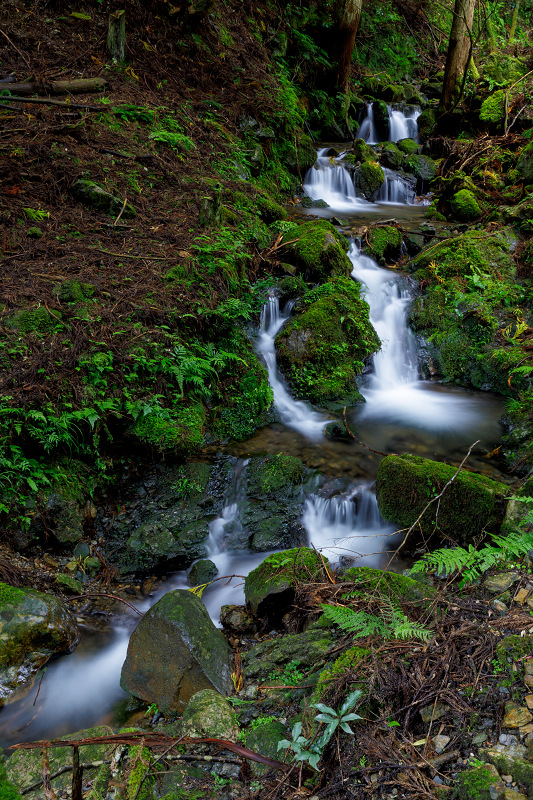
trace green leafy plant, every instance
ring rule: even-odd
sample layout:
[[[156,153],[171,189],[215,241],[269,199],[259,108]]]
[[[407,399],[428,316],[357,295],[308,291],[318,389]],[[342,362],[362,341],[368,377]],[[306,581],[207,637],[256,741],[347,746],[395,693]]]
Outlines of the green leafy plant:
[[[385,598],[380,598],[380,616],[361,610],[357,611],[346,606],[336,605],[322,605],[323,612],[327,619],[338,625],[341,629],[354,634],[355,638],[360,638],[373,635],[386,639],[395,638],[401,639],[416,638],[427,642],[433,635],[432,631],[415,622],[409,620],[402,611]]]

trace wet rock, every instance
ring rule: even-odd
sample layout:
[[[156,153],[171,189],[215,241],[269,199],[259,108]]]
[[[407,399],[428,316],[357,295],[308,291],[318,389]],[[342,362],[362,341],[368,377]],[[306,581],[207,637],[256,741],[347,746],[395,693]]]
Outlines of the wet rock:
[[[155,704],[163,713],[182,712],[193,694],[203,689],[213,689],[224,694],[229,694],[232,688],[230,658],[230,652],[222,633],[213,624],[200,598],[186,590],[175,590],[167,594],[147,612],[131,636],[126,659],[122,668],[121,686],[135,696]]]
[[[43,757],[40,749],[33,750],[16,750],[5,763],[7,776],[20,790],[40,780],[43,772]],[[72,764],[73,747],[62,747],[48,749],[48,755],[51,774],[66,766]],[[108,759],[115,747],[111,744],[88,745],[80,749],[85,763]],[[108,726],[103,725],[82,730],[60,737],[66,740],[75,740],[94,737],[111,735],[115,732]],[[72,781],[72,773],[68,772],[52,781],[54,789],[64,790],[71,787]],[[43,797],[42,785],[30,793],[23,795],[31,800]]]
[[[228,605],[224,605],[221,609],[220,620],[223,627],[226,631],[238,636],[254,634],[257,629],[257,623],[253,616],[242,606]]]
[[[505,702],[505,711],[502,723],[502,727],[507,728],[519,728],[531,722],[533,718],[532,714],[527,710],[529,709],[520,706],[512,701]]]
[[[75,198],[81,203],[98,211],[117,217],[123,208],[124,203],[123,199],[114,196],[92,181],[85,179],[79,179],[72,185],[72,192]],[[127,202],[122,213],[122,218],[132,218],[136,216],[136,212],[132,205]]]
[[[239,728],[235,721],[235,713],[229,702],[218,692],[211,689],[205,689],[194,694],[189,701],[183,714],[181,728],[182,735],[194,737],[210,737],[223,739],[234,742],[238,740]]]
[[[520,576],[518,572],[507,572],[503,573],[498,573],[487,578],[485,580],[483,584],[486,589],[492,593],[499,594],[503,593],[519,580]]]
[[[375,199],[381,187],[385,181],[385,174],[382,167],[375,162],[365,162],[354,169],[354,181],[356,192],[367,200],[372,201]]]
[[[358,138],[354,140],[353,147],[353,154],[355,161],[364,162],[368,161],[375,162],[377,159],[376,151],[366,143],[363,139]]]
[[[482,532],[498,532],[504,518],[507,503],[508,487],[484,476],[462,471],[452,482],[440,500],[437,513],[436,503],[429,507],[418,524],[422,533],[429,536],[436,532],[449,533],[462,542],[468,543]],[[414,456],[388,456],[380,462],[377,475],[376,490],[380,511],[384,518],[393,522],[404,528],[409,528],[418,518],[426,507],[429,499],[438,495],[444,486],[456,473],[455,467]]]
[[[400,140],[396,144],[397,148],[404,154],[411,155],[419,153],[421,149],[420,145],[411,138],[405,138]]]
[[[515,782],[529,786],[533,785],[533,762],[527,760],[527,754],[526,747],[520,744],[508,745],[498,744],[488,748],[481,748],[480,753],[481,757],[494,765],[500,774],[510,774]]]
[[[72,576],[64,574],[58,574],[56,577],[55,583],[64,591],[68,593],[79,594],[83,591],[83,587],[81,582]]]
[[[208,583],[216,577],[218,573],[218,569],[214,563],[214,562],[208,559],[201,559],[194,563],[187,577],[187,581],[190,586],[200,586]]]
[[[56,545],[62,548],[71,547],[83,538],[83,513],[78,504],[75,500],[65,497],[59,493],[54,493],[49,496],[44,505],[44,510],[33,517],[29,530],[29,538],[43,542],[52,538]]]
[[[78,641],[78,630],[74,620],[65,606],[54,596],[28,589],[19,589],[0,583],[0,707],[18,689],[30,684],[38,671],[52,656],[73,650]]]
[[[270,620],[279,619],[286,613],[293,601],[295,593],[294,588],[299,581],[319,580],[325,577],[323,560],[326,565],[330,562],[325,558],[321,559],[316,551],[303,547],[283,551],[269,556],[246,577],[244,588],[246,603],[254,615]]]
[[[479,764],[462,772],[457,777],[457,796],[462,800],[493,800],[493,794],[497,798],[500,792],[504,790],[504,786],[497,771],[492,764],[488,763],[483,764]]]
[[[491,608],[503,617],[508,611],[508,606],[503,602],[499,599],[496,598],[491,601]]]
[[[286,635],[276,639],[262,642],[243,654],[242,659],[246,680],[254,680],[263,681],[273,674],[283,676],[286,665],[292,662],[298,663],[298,670],[307,672],[312,668],[320,667],[324,664],[328,652],[335,640],[331,630],[317,628],[313,628],[303,633]],[[276,676],[271,681],[276,684]]]
[[[348,247],[348,242],[334,227],[329,221],[322,221],[302,224],[294,227],[284,249],[284,258],[298,267],[304,280],[314,280],[323,281],[330,277],[337,276],[349,276],[352,269],[351,263],[346,254]]]
[[[435,721],[443,717],[450,709],[450,707],[444,704],[437,703],[427,706],[420,710],[420,715],[423,722],[427,724],[431,722],[432,720]]]
[[[448,744],[451,740],[451,737],[444,735],[440,734],[432,737],[432,741],[435,748],[437,754],[441,754],[445,749]]]
[[[481,210],[476,198],[472,192],[467,189],[462,189],[454,194],[450,201],[450,208],[453,216],[457,221],[465,222],[478,219],[481,214]]]
[[[263,724],[254,728],[246,738],[246,747],[267,757],[275,759],[279,759],[280,755],[277,748],[279,742],[287,737],[287,729],[283,724],[275,720],[271,720]],[[262,777],[268,770],[268,766],[250,761],[249,763],[252,775],[256,777]]]
[[[383,145],[380,157],[380,162],[383,166],[395,170],[399,170],[406,154],[400,150],[395,143],[389,142],[385,142]]]

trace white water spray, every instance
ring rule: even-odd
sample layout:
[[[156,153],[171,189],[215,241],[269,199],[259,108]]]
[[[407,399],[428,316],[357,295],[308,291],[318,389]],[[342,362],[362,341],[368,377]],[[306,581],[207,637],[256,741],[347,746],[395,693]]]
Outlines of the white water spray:
[[[340,211],[352,211],[358,209],[367,208],[371,205],[366,201],[357,197],[351,175],[339,160],[325,155],[331,148],[323,148],[318,151],[316,163],[306,174],[303,186],[305,193],[314,200],[323,200],[330,206]]]

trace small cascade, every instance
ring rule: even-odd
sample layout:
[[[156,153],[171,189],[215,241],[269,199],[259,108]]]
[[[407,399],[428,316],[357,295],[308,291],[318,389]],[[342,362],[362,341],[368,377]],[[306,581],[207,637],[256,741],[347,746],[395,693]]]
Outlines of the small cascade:
[[[373,103],[368,103],[366,107],[366,116],[361,123],[358,134],[358,138],[361,138],[370,145],[379,143],[379,137],[378,137],[374,119]]]
[[[390,137],[390,141],[395,142],[405,138],[410,138],[418,142],[418,127],[417,120],[421,113],[421,109],[416,107],[413,108],[406,113],[400,110],[396,110],[389,106]]]
[[[220,563],[220,554],[227,556],[228,542],[232,545],[231,550],[239,549],[234,546],[243,540],[243,529],[239,516],[239,511],[246,496],[246,486],[245,475],[249,459],[238,459],[235,465],[232,481],[227,494],[225,504],[219,517],[215,518],[209,525],[209,535],[207,543],[207,547],[209,558],[215,561],[219,569],[224,569],[224,565]]]
[[[305,193],[314,200],[324,200],[328,205],[340,210],[352,210],[357,207],[365,207],[369,205],[365,200],[357,198],[352,178],[345,166],[336,159],[325,155],[331,148],[323,148],[318,151],[316,164],[306,173],[303,186]]]
[[[285,322],[289,319],[293,304],[288,304],[280,314],[278,297],[270,296],[261,313],[260,329],[256,349],[259,354],[263,356],[267,368],[269,380],[274,394],[274,404],[284,424],[295,429],[307,437],[313,439],[321,436],[324,428],[328,421],[320,414],[311,410],[304,402],[294,400],[290,394],[278,373],[275,349],[275,337]]]
[[[357,559],[357,566],[377,566],[383,558],[383,551],[390,549],[389,542],[383,541],[394,533],[394,527],[384,521],[379,512],[376,498],[369,483],[362,483],[345,495],[328,498],[313,495],[306,501],[302,521],[308,533],[310,543],[331,560],[348,562]]]
[[[378,203],[405,204],[412,205],[416,203],[416,195],[412,184],[407,179],[395,172],[389,169],[384,167],[383,170],[385,174],[385,182],[379,191],[376,201]]]

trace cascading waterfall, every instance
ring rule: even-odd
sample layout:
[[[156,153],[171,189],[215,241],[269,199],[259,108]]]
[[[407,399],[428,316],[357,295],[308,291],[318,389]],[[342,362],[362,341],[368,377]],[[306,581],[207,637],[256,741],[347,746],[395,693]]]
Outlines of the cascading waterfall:
[[[397,142],[405,138],[411,138],[418,142],[418,127],[417,120],[421,113],[421,109],[417,107],[410,107],[406,112],[388,105],[389,123],[389,141]],[[374,121],[373,103],[367,104],[366,116],[362,122],[359,131],[359,138],[362,138],[367,144],[372,145],[379,144],[380,142]]]
[[[274,404],[284,424],[295,429],[307,437],[316,439],[322,435],[323,429],[328,421],[320,414],[311,410],[304,402],[294,400],[278,373],[274,341],[277,334],[290,316],[292,305],[288,304],[280,314],[278,297],[270,296],[267,303],[263,307],[261,314],[260,330],[256,347],[257,351],[264,359],[267,368],[269,380],[274,396]]]
[[[402,176],[387,168],[383,168],[385,175],[385,181],[376,198],[377,203],[405,204],[410,205],[415,204],[417,200],[413,185],[412,183]]]
[[[361,138],[370,145],[379,143],[379,139],[374,120],[374,116],[373,103],[368,103],[366,107],[366,116],[361,123],[358,134],[358,138]]]
[[[356,196],[353,180],[343,164],[334,158],[326,155],[330,149],[326,147],[318,151],[316,163],[306,174],[303,186],[305,193],[314,200],[324,200],[328,205],[340,210],[352,210],[370,206],[368,202]]]

